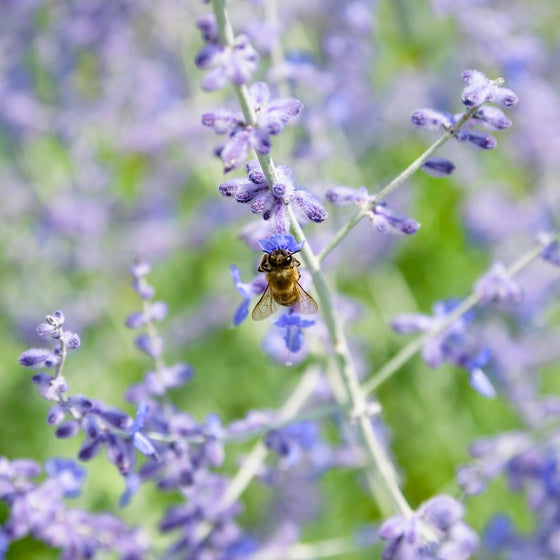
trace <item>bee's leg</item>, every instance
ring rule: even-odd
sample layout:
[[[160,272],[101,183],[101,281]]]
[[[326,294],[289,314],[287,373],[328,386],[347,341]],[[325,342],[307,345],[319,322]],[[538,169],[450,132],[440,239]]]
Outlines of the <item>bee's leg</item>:
[[[293,262],[296,267],[297,267],[301,266],[301,262],[297,259],[293,257],[292,258]]]

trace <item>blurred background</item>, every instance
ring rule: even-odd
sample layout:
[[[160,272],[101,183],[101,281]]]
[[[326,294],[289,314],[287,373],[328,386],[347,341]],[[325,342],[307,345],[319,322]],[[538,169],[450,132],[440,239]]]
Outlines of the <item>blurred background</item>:
[[[72,394],[81,393],[135,413],[123,395],[152,365],[133,345],[135,333],[124,328],[125,316],[141,307],[127,271],[137,255],[152,263],[150,281],[171,311],[159,330],[165,340],[165,361],[188,361],[197,371],[191,384],[171,395],[175,403],[199,420],[216,411],[226,424],[253,409],[277,409],[321,346],[308,332],[309,356],[293,367],[277,363],[260,348],[269,325],[249,321],[232,328],[233,313],[242,300],[230,279],[230,264],[238,265],[246,282],[254,277],[259,255],[240,239],[242,228],[261,220],[242,205],[221,198],[216,188],[225,178],[213,148],[222,140],[200,124],[200,114],[224,105],[233,107],[230,89],[206,94],[199,86],[203,74],[192,62],[202,43],[194,21],[209,8],[195,1],[5,0],[0,1],[0,426],[0,454],[13,458],[75,457],[80,440],[57,441],[45,420],[49,404],[41,398],[17,359],[25,348],[42,345],[34,330],[46,314],[62,308],[69,328],[82,336],[82,347],[69,356],[64,372]],[[453,176],[437,179],[419,172],[388,199],[390,207],[415,218],[423,225],[415,237],[388,237],[364,221],[326,261],[327,274],[340,305],[362,374],[370,375],[407,342],[388,327],[392,316],[405,312],[430,313],[435,300],[468,295],[477,279],[496,258],[507,265],[533,244],[536,232],[558,227],[560,147],[559,46],[560,6],[556,0],[428,0],[232,2],[230,6],[233,28],[250,34],[262,58],[256,79],[266,80],[277,96],[297,96],[305,105],[298,122],[273,139],[272,159],[293,168],[297,183],[320,197],[333,185],[363,186],[376,193],[438,137],[412,128],[410,112],[424,107],[461,112],[461,71],[473,67],[494,78],[502,75],[521,100],[508,114],[513,128],[496,134],[498,147],[487,153],[450,141],[440,153],[457,165]],[[473,439],[521,427],[527,421],[511,399],[486,400],[472,390],[463,371],[447,366],[433,372],[416,356],[379,390],[392,449],[402,477],[405,494],[414,507],[439,491],[459,495],[453,478],[456,466],[468,460],[468,445]],[[558,270],[537,262],[519,276],[527,298],[517,309],[484,312],[478,333],[503,358],[522,342],[535,357],[520,374],[537,392],[559,393]],[[304,541],[349,535],[380,518],[377,509],[363,497],[362,480],[355,470],[330,471],[320,482],[323,507],[304,532]],[[123,480],[102,456],[88,464],[88,483],[76,506],[115,510]],[[479,530],[497,509],[509,510],[522,528],[531,525],[520,498],[512,497],[498,480],[484,496],[470,501],[467,521]],[[146,487],[122,516],[149,529],[157,524],[158,505],[179,500],[176,496],[163,497]],[[306,228],[311,244],[318,251],[353,212],[328,206],[328,221]],[[269,497],[258,486],[248,491],[242,521],[254,528]],[[7,558],[57,559],[58,554],[27,538],[9,551]],[[243,446],[228,446],[228,469]],[[242,168],[227,175],[242,177]],[[366,553],[346,558],[369,558]]]

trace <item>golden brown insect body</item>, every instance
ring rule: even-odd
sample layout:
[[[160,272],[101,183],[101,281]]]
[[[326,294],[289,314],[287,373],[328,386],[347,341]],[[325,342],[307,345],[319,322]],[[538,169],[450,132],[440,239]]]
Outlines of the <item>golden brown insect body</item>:
[[[307,314],[317,313],[318,308],[317,303],[299,284],[301,274],[298,269],[301,263],[287,249],[275,249],[274,251],[264,254],[257,271],[265,273],[268,285],[263,295],[252,312],[252,319],[257,320],[263,320],[276,311],[278,305],[289,307],[293,307],[296,312]]]

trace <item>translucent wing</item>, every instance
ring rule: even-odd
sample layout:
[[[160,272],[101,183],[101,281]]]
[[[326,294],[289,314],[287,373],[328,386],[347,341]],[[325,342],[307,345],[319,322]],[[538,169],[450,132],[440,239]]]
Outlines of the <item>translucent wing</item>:
[[[318,306],[315,300],[303,289],[299,283],[296,283],[296,290],[298,293],[298,300],[292,307],[297,313],[306,314],[315,314],[318,310]]]
[[[258,321],[265,319],[274,313],[278,308],[278,304],[274,301],[272,293],[269,285],[267,287],[261,298],[256,305],[252,312],[252,316],[253,320]]]

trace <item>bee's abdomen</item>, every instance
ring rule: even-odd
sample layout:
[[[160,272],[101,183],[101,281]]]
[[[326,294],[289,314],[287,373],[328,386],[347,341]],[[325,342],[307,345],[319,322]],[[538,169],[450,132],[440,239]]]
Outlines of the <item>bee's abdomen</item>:
[[[284,291],[277,291],[273,292],[273,296],[275,301],[280,305],[289,307],[297,303],[299,296],[296,290],[289,289]]]

